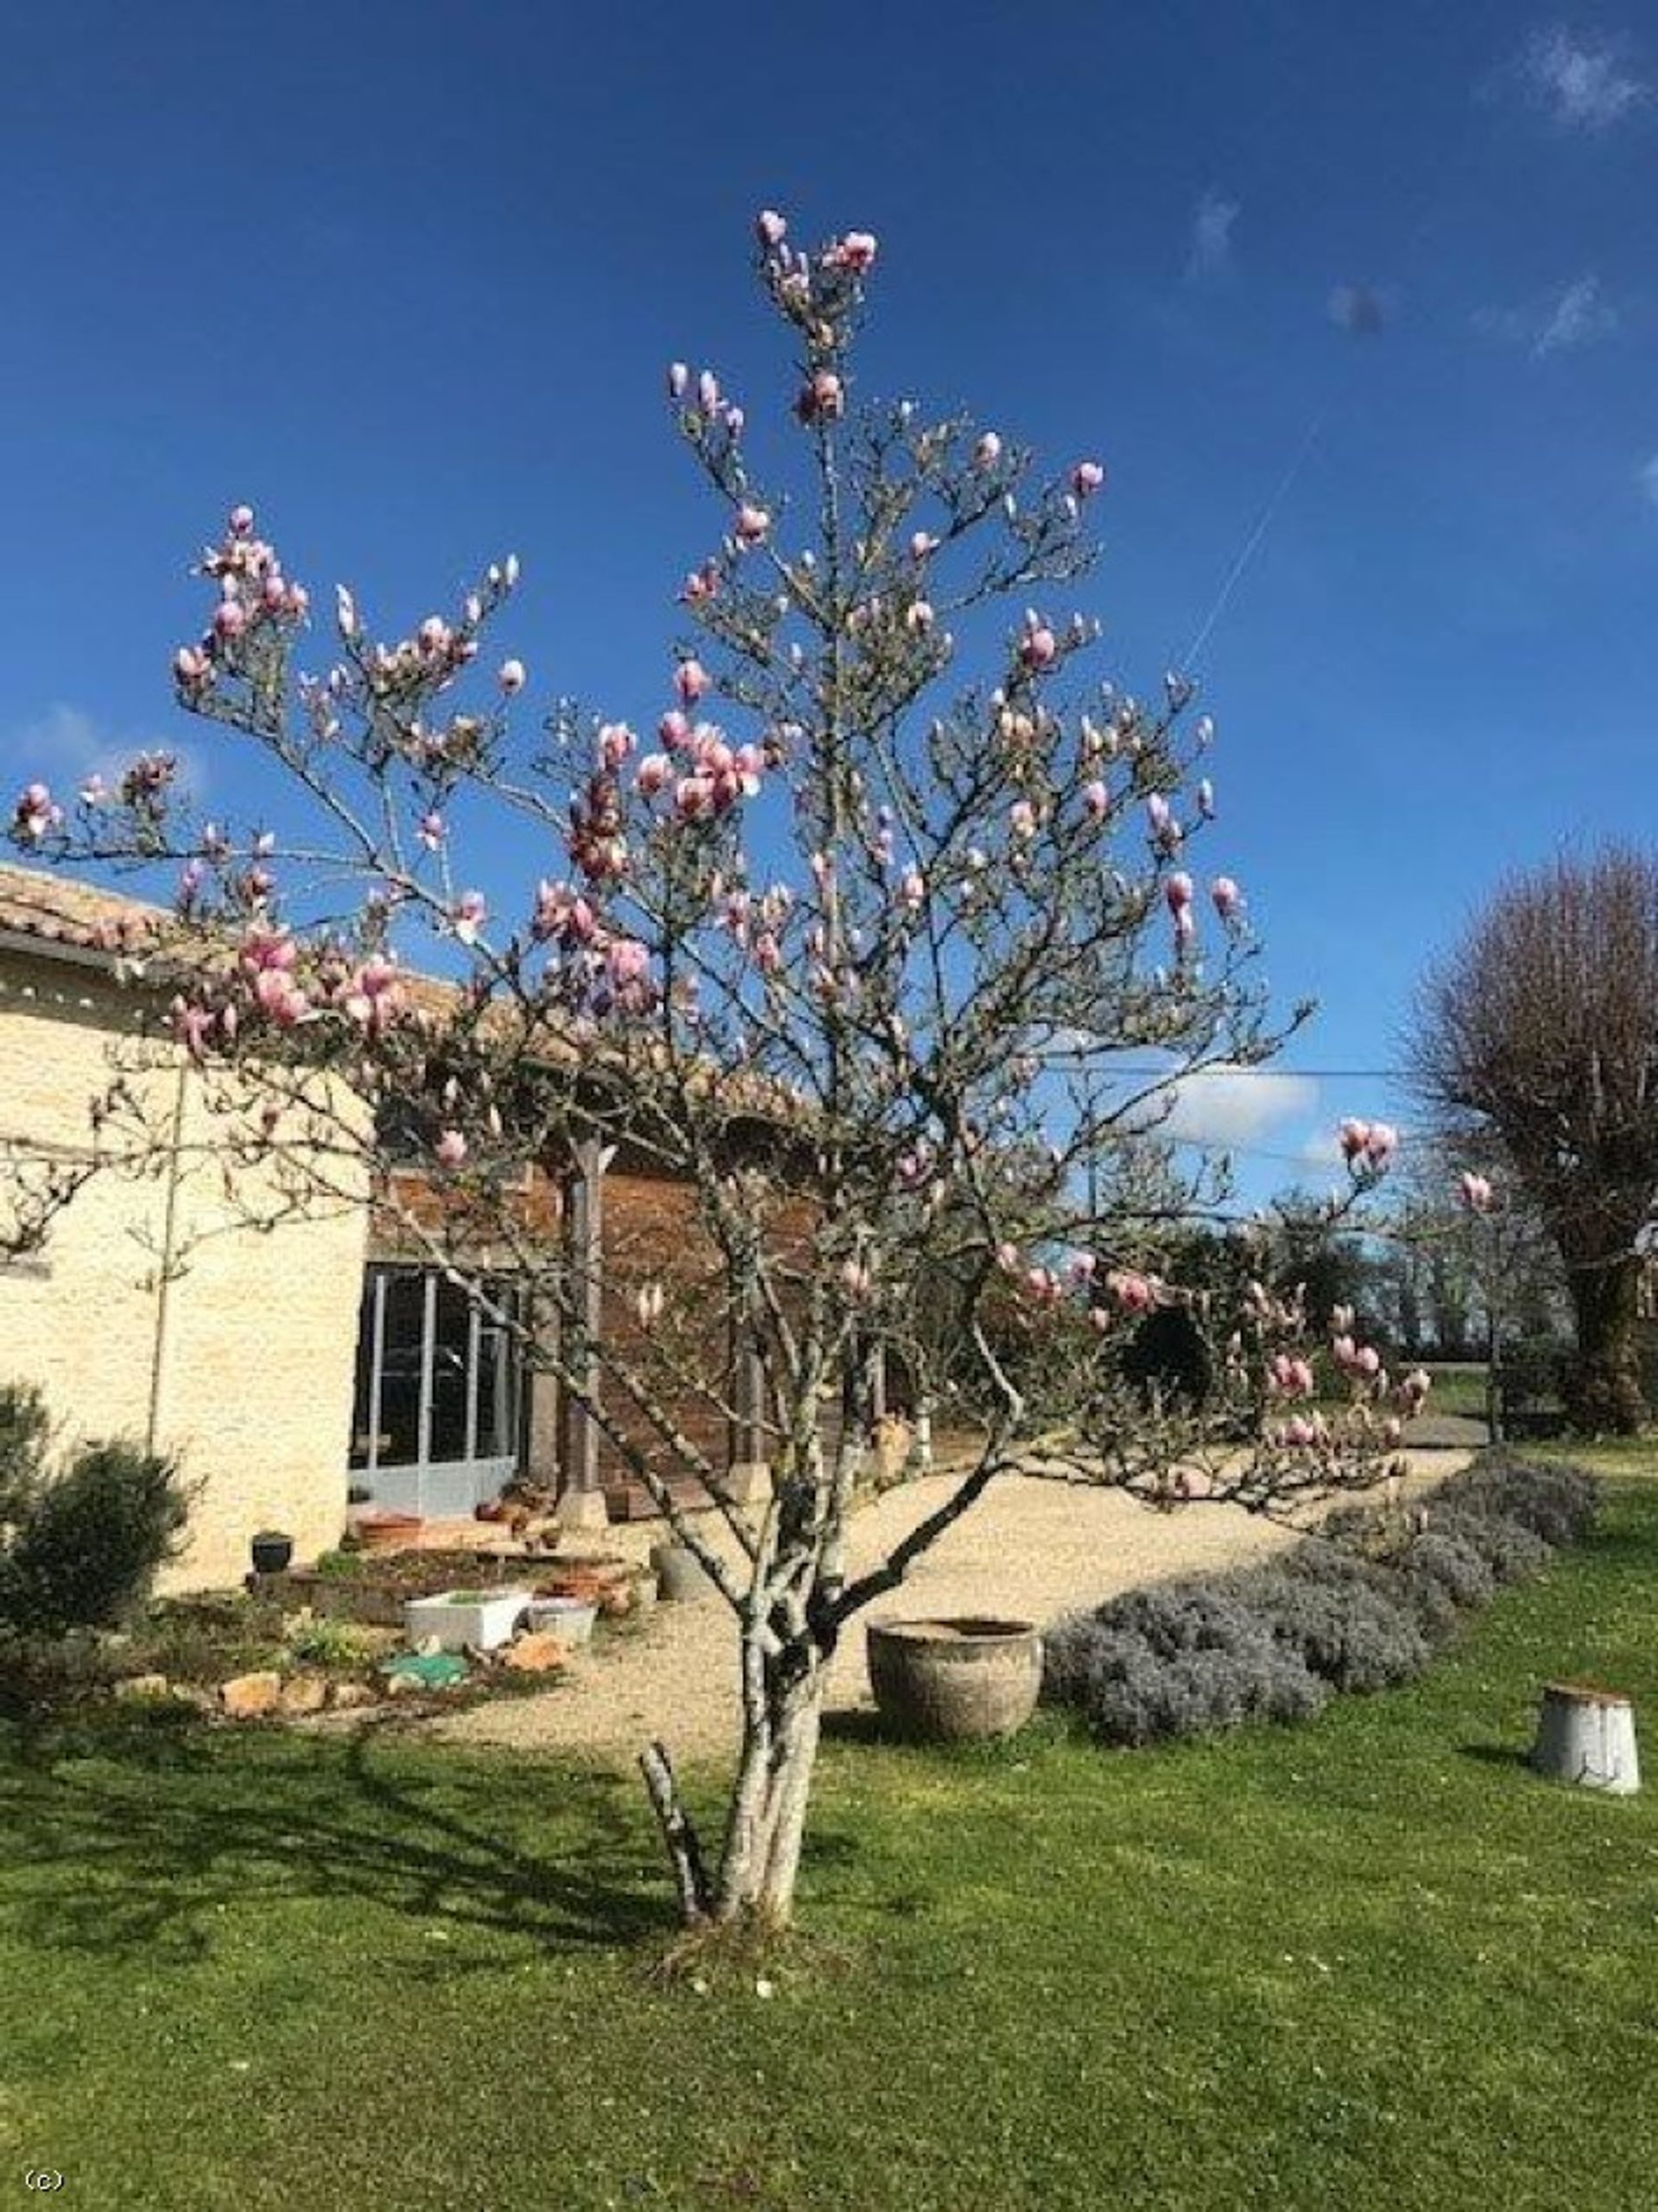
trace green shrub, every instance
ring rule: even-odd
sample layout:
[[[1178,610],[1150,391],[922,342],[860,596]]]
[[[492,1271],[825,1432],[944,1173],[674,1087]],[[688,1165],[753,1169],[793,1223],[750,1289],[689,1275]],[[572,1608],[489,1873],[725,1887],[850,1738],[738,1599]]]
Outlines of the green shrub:
[[[1421,1626],[1408,1609],[1402,1589],[1385,1590],[1364,1579],[1319,1580],[1270,1568],[1237,1576],[1234,1586],[1244,1607],[1266,1626],[1280,1645],[1298,1657],[1307,1670],[1341,1693],[1373,1691],[1412,1679],[1427,1666],[1431,1652]]]
[[[1399,1572],[1408,1584],[1436,1584],[1460,1610],[1469,1610],[1486,1603],[1495,1593],[1496,1577],[1482,1556],[1454,1533],[1442,1532],[1431,1527],[1414,1537],[1400,1556]]]
[[[1460,1512],[1494,1514],[1520,1524],[1548,1544],[1560,1549],[1581,1541],[1590,1531],[1599,1509],[1601,1490],[1596,1477],[1579,1468],[1560,1466],[1536,1466],[1512,1461],[1501,1454],[1484,1456],[1444,1482],[1435,1493],[1435,1500]]]
[[[1060,1622],[1045,1638],[1045,1693],[1051,1700],[1078,1705],[1100,1741],[1127,1746],[1218,1732],[1254,1721],[1300,1720],[1318,1712],[1331,1691],[1222,1585],[1192,1581],[1129,1593],[1092,1612]]]
[[[0,1387],[0,1531],[22,1521],[36,1492],[46,1453],[49,1423],[42,1397],[32,1386],[11,1385]]]
[[[189,1499],[172,1461],[126,1442],[111,1442],[82,1446],[64,1472],[52,1478],[35,1477],[0,1559],[0,1624],[28,1636],[52,1636],[76,1628],[118,1626],[148,1594],[158,1569],[174,1553],[187,1517]]]
[[[386,1638],[372,1631],[345,1620],[320,1618],[295,1623],[284,1639],[288,1656],[316,1665],[349,1667],[366,1664],[380,1654]]]
[[[1482,1560],[1499,1587],[1527,1579],[1546,1566],[1554,1549],[1522,1523],[1497,1514],[1460,1510],[1455,1504],[1443,1505],[1436,1500],[1428,1509],[1429,1531],[1455,1537]]]
[[[1384,1600],[1405,1613],[1431,1646],[1446,1642],[1456,1631],[1459,1617],[1458,1605],[1441,1583],[1427,1577],[1409,1578],[1385,1556],[1372,1556],[1343,1542],[1316,1537],[1308,1538],[1284,1556],[1279,1572],[1316,1584],[1338,1588],[1357,1586],[1374,1591]]]

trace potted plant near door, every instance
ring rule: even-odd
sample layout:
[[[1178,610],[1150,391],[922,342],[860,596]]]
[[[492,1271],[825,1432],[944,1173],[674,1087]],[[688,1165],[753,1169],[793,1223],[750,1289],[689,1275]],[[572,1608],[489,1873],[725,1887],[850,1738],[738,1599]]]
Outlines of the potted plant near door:
[[[253,1571],[260,1575],[284,1573],[291,1563],[294,1550],[294,1540],[289,1533],[266,1529],[254,1534],[250,1543]]]

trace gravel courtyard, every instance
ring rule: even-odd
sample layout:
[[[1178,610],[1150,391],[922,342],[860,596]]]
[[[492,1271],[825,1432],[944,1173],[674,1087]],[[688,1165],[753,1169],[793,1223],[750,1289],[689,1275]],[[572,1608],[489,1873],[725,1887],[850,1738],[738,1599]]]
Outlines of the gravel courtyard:
[[[993,1613],[1047,1622],[1060,1613],[1146,1581],[1261,1559],[1294,1541],[1294,1533],[1229,1507],[1197,1505],[1165,1517],[1117,1494],[1037,1480],[1005,1476],[914,1567],[902,1588],[876,1601],[853,1625],[835,1657],[829,1698],[831,1710],[868,1705],[864,1626],[868,1618]],[[492,1702],[429,1725],[451,1740],[536,1749],[565,1747],[630,1762],[645,1741],[660,1735],[677,1758],[716,1755],[735,1746],[738,1709],[733,1627],[727,1607],[717,1598],[706,1603],[663,1605],[592,1652],[578,1653],[546,1694]],[[853,1525],[852,1573],[874,1564],[951,1492],[952,1477],[939,1476],[891,1490],[861,1512]],[[646,1524],[610,1531],[604,1549],[642,1558],[659,1532]],[[1465,1462],[1466,1453],[1442,1450],[1413,1455],[1414,1474],[1430,1482]]]

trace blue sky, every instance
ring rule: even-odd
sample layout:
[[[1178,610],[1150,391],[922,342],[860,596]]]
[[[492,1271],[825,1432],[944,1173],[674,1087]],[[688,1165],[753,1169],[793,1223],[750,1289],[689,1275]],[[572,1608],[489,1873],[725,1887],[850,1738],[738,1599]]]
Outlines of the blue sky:
[[[1558,17],[1509,4],[932,4],[691,11],[642,6],[295,4],[280,14],[69,3],[16,13],[0,97],[0,209],[10,300],[0,372],[7,489],[0,560],[10,642],[0,697],[0,772],[70,776],[140,742],[186,743],[227,811],[244,792],[222,742],[172,707],[167,662],[201,616],[187,562],[231,499],[246,498],[313,588],[347,576],[389,628],[411,622],[509,548],[527,573],[510,633],[541,682],[642,720],[656,709],[678,578],[706,548],[710,521],[662,417],[660,372],[670,357],[715,361],[758,407],[775,359],[748,272],[748,223],[763,203],[787,208],[803,236],[868,226],[883,242],[865,389],[967,403],[1061,462],[1086,451],[1107,460],[1106,557],[1087,592],[1124,681],[1144,691],[1199,631],[1264,512],[1269,521],[1212,629],[1198,669],[1218,724],[1221,823],[1206,857],[1245,882],[1280,993],[1322,1002],[1292,1066],[1388,1069],[1414,977],[1503,871],[1604,833],[1654,836],[1658,584],[1658,22],[1640,8]],[[1397,1110],[1383,1081],[1357,1079],[1218,1089],[1188,1125],[1241,1138],[1274,1182],[1338,1112]]]

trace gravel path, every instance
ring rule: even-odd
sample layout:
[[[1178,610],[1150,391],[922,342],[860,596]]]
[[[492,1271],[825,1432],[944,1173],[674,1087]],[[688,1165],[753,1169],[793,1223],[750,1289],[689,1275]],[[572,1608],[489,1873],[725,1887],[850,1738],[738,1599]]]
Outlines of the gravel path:
[[[1047,1622],[1063,1612],[1147,1581],[1263,1558],[1293,1541],[1293,1533],[1230,1507],[1194,1505],[1171,1515],[1156,1514],[1116,1493],[1004,1476],[912,1569],[904,1585],[861,1613],[835,1657],[828,1701],[831,1710],[869,1705],[863,1624],[870,1618],[986,1613]],[[678,1759],[715,1756],[735,1746],[738,1710],[733,1628],[728,1609],[718,1601],[660,1606],[574,1657],[547,1693],[491,1702],[428,1725],[450,1740],[535,1749],[572,1748],[630,1763],[649,1739],[661,1735]],[[940,1475],[891,1490],[859,1513],[853,1525],[851,1572],[873,1565],[951,1491],[952,1478]],[[603,1542],[608,1552],[643,1557],[658,1532],[649,1524],[611,1530]],[[1416,1473],[1431,1481],[1465,1462],[1466,1453],[1441,1451],[1417,1455]]]

